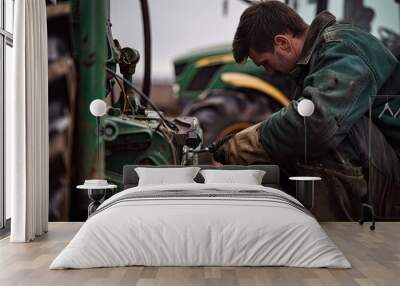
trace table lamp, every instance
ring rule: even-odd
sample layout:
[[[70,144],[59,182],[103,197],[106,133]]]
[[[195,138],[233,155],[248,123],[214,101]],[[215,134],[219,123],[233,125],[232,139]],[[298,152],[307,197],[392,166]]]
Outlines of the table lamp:
[[[321,180],[321,177],[301,176],[291,177],[288,179],[296,181],[296,198],[306,207],[311,210],[314,206],[314,186],[315,182]],[[314,112],[315,107],[312,101],[308,99],[303,99],[298,103],[297,108],[298,113],[303,117],[304,123],[304,163],[307,164],[307,127],[306,118],[312,115]]]

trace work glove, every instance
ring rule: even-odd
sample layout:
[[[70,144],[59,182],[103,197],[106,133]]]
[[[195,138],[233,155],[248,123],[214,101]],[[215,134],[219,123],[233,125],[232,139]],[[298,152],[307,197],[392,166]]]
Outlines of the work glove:
[[[218,147],[213,154],[214,160],[222,164],[244,165],[259,164],[271,163],[271,159],[266,152],[261,142],[260,134],[261,130],[261,123],[258,123],[239,132],[227,139],[222,139],[222,144],[215,144],[220,147]]]

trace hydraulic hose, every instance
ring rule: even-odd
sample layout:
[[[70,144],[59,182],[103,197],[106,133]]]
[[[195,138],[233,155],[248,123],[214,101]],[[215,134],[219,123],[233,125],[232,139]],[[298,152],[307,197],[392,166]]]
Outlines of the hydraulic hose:
[[[150,19],[148,1],[146,0],[140,0],[142,14],[143,22],[143,26],[144,48],[144,75],[142,87],[142,92],[148,96],[150,96],[151,86],[151,32]],[[147,106],[147,102],[144,97],[141,97],[141,105]]]
[[[173,122],[166,119],[163,115],[159,108],[151,101],[151,99],[137,88],[129,81],[123,77],[119,75],[114,71],[111,69],[106,67],[106,71],[111,74],[114,78],[118,80],[118,79],[122,81],[131,88],[139,95],[142,100],[142,97],[158,115],[159,115],[160,119],[165,125],[167,127],[174,131],[179,131],[179,128]]]

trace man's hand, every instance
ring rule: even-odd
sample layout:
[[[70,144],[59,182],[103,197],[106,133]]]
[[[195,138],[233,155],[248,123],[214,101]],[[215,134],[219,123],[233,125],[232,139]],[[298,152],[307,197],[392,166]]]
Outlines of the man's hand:
[[[213,153],[214,160],[222,164],[231,164],[246,165],[264,163],[271,163],[271,159],[265,151],[260,140],[260,131],[261,123],[257,124],[243,130],[232,136]]]

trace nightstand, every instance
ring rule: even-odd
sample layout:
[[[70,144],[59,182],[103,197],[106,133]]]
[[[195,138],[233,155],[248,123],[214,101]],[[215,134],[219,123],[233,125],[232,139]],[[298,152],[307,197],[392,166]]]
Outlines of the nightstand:
[[[88,192],[88,196],[91,201],[91,202],[88,207],[88,218],[93,212],[97,211],[96,210],[104,200],[106,195],[107,190],[109,190],[117,188],[117,186],[115,185],[110,184],[105,180],[85,180],[85,183],[76,187],[78,189],[86,189]]]
[[[315,182],[321,180],[321,178],[319,177],[299,176],[295,176],[297,177],[291,177],[288,179],[296,182],[296,199],[300,201],[306,208],[310,210],[313,209],[314,205],[314,200]]]

